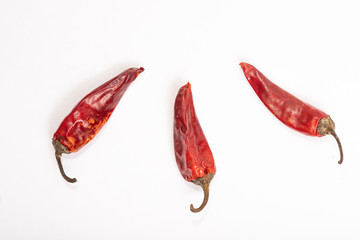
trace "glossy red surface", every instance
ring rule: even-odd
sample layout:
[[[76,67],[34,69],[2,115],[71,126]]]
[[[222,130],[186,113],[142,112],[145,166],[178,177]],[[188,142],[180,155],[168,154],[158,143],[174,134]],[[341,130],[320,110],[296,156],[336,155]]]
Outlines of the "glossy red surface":
[[[188,83],[179,89],[175,102],[174,111],[174,141],[175,155],[178,167],[185,180],[189,181],[194,180],[199,177],[203,177],[208,173],[216,174],[216,169],[213,156],[209,146],[196,115],[194,107],[191,89],[191,85]]]
[[[123,95],[129,86],[144,69],[142,68],[131,68],[124,71],[117,76],[100,86],[85,96],[73,109],[68,116],[66,116],[52,138],[55,139],[68,148],[69,152],[76,152],[94,138],[95,136],[107,121]]]
[[[281,121],[286,125],[304,134],[320,137],[317,127],[320,119],[329,116],[322,111],[300,100],[291,94],[280,88],[269,80],[259,71],[252,65],[245,63],[240,63],[240,64],[248,81],[258,96],[268,109]]]

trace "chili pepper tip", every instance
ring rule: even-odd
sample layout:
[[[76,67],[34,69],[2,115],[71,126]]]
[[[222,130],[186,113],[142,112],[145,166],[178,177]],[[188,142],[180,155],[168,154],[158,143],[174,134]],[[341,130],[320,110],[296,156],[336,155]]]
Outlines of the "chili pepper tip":
[[[243,62],[242,62],[239,64],[244,72],[246,72],[250,69],[249,68],[253,67],[253,66],[247,63]]]

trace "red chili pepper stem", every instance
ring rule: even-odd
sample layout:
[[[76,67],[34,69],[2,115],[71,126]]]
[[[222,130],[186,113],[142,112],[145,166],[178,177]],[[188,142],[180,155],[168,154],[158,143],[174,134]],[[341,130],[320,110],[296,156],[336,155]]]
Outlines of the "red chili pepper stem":
[[[208,201],[209,197],[209,187],[210,183],[213,178],[215,174],[207,173],[204,177],[200,177],[192,181],[195,184],[201,186],[204,192],[204,198],[202,203],[200,207],[198,208],[194,208],[193,204],[190,205],[190,210],[195,213],[200,212],[206,205]]]
[[[59,140],[54,139],[52,142],[53,145],[55,149],[55,155],[61,174],[66,181],[72,183],[78,182],[76,178],[71,178],[66,175],[63,168],[61,160],[61,156],[63,153],[68,154],[70,153],[67,148],[58,141]]]
[[[331,118],[329,117],[331,116],[327,116],[327,117],[320,119],[317,129],[320,135],[324,136],[325,135],[331,134],[336,139],[340,152],[340,159],[337,164],[341,164],[343,161],[343,153],[342,146],[340,140],[337,135],[335,131],[335,124]]]

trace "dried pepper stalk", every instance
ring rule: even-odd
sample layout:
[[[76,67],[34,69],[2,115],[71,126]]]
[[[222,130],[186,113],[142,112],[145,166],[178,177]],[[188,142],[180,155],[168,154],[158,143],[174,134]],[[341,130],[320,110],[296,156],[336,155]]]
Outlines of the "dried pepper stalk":
[[[52,142],[55,149],[55,154],[61,174],[66,181],[73,183],[77,181],[75,178],[69,178],[65,173],[61,161],[61,155],[64,153],[69,154],[77,151],[94,138],[107,121],[130,84],[135,80],[140,73],[144,71],[144,68],[129,68],[97,88],[85,96],[73,109],[67,117],[63,120],[58,129],[54,134]]]
[[[203,202],[199,208],[196,208],[191,204],[190,208],[192,212],[200,212],[207,204],[209,196],[209,185],[216,172],[216,169],[213,156],[209,146],[196,115],[194,107],[190,83],[188,83],[180,88],[175,101],[174,112],[174,143],[176,162],[181,173],[185,180],[201,186],[204,192],[204,198]]]
[[[337,142],[340,152],[340,159],[338,162],[340,165],[343,161],[343,152],[341,143],[335,131],[335,124],[332,120],[329,115],[318,109],[300,100],[294,96],[280,88],[269,80],[259,71],[252,65],[245,63],[240,63],[240,64],[248,81],[258,96],[268,109],[282,122],[289,127],[294,129],[304,134],[319,137],[330,134],[333,135]]]

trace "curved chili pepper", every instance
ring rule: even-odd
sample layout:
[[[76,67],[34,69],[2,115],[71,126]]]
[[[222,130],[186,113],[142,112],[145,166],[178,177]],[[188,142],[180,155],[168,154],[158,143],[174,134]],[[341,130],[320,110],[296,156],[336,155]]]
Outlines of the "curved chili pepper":
[[[177,164],[180,171],[185,180],[201,186],[204,192],[204,198],[203,202],[199,208],[194,208],[193,204],[191,204],[190,208],[192,212],[200,212],[207,204],[209,196],[209,185],[216,172],[216,169],[213,156],[209,146],[196,115],[194,107],[190,83],[188,83],[180,88],[175,101],[174,112],[174,130],[173,128],[175,155]]]
[[[91,140],[93,139],[107,121],[130,84],[135,80],[140,73],[144,71],[144,68],[129,68],[97,88],[85,96],[73,109],[67,117],[63,120],[58,129],[54,134],[52,142],[55,149],[55,154],[61,174],[66,181],[73,183],[77,181],[75,178],[69,178],[64,171],[61,162],[61,155],[64,153],[68,154],[79,150]]]
[[[304,134],[319,137],[329,134],[333,135],[337,142],[340,152],[340,159],[338,162],[340,165],[343,161],[343,153],[341,143],[335,131],[335,125],[329,115],[318,109],[308,104],[303,102],[294,96],[274,84],[252,65],[245,63],[240,63],[240,64],[248,81],[258,96],[268,109],[282,122],[289,127],[294,129]]]

